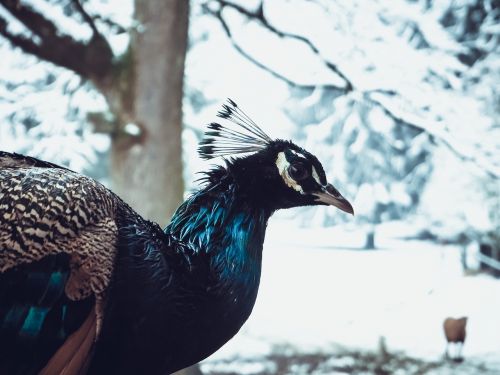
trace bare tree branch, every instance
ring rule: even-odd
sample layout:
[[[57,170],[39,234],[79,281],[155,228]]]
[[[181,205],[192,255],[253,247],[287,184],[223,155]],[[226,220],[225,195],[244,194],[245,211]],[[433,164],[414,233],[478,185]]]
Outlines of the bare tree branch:
[[[15,46],[19,47],[25,52],[33,55],[42,60],[45,60],[74,71],[80,75],[85,76],[86,73],[81,65],[77,64],[72,64],[71,61],[66,58],[55,53],[53,49],[47,48],[42,44],[36,43],[31,39],[23,36],[14,34],[8,31],[7,26],[7,22],[2,18],[0,18],[0,34]],[[73,57],[80,55],[81,54],[74,54]],[[74,53],[76,48],[71,48]]]
[[[334,72],[345,81],[346,85],[343,89],[348,92],[353,90],[353,84],[343,72],[333,63],[325,59],[321,54],[318,48],[307,38],[301,35],[284,32],[271,25],[264,14],[262,2],[256,11],[251,11],[239,5],[226,0],[212,0],[220,5],[220,9],[217,13],[219,14],[218,18],[222,23],[223,19],[221,15],[222,10],[226,7],[237,11],[248,18],[259,23],[265,28],[282,38],[288,38],[297,40],[307,45],[320,59],[328,68]],[[215,12],[209,11],[213,14]]]
[[[224,31],[228,37],[235,50],[252,63],[258,67],[272,75],[274,77],[284,82],[293,87],[313,90],[317,88],[332,89],[334,90],[345,91],[345,87],[341,87],[333,85],[326,84],[305,84],[299,83],[290,79],[274,70],[258,60],[252,56],[247,52],[236,42],[228,25],[224,18],[223,18],[221,10],[214,11],[203,5],[204,10],[219,20]]]
[[[29,39],[22,36],[11,34],[7,29],[7,22],[2,18],[0,18],[0,34],[8,40],[13,44],[21,48],[24,52],[32,54],[40,58],[43,58],[39,55],[40,53],[40,47],[35,43]]]
[[[57,27],[50,21],[29,7],[24,5],[20,1],[14,0],[0,0],[0,4],[23,24],[32,32],[42,38],[53,38],[57,33]]]
[[[7,29],[7,21],[0,16],[0,33],[15,46],[20,48],[27,53],[32,54],[41,59],[73,71],[86,79],[90,79],[98,83],[107,78],[111,71],[113,54],[107,41],[99,34],[95,34],[88,43],[78,41],[67,35],[60,34],[56,25],[32,8],[16,0],[0,0],[0,4],[31,31],[35,35],[41,39],[35,42],[21,35],[14,34]]]
[[[99,35],[101,35],[98,30],[92,18],[85,10],[79,0],[72,0],[72,3],[80,14],[84,20],[89,26],[92,29],[94,36]]]
[[[118,34],[126,33],[128,30],[123,26],[109,18],[98,14],[94,14],[96,15],[93,15],[93,20],[97,20],[101,23],[107,26],[113,33]]]

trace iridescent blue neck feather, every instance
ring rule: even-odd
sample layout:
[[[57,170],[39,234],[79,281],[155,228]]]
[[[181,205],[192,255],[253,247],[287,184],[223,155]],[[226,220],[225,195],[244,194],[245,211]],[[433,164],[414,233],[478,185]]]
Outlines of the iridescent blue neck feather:
[[[180,206],[174,215],[170,225],[164,229],[166,233],[182,243],[189,245],[195,255],[206,254],[211,258],[212,270],[223,280],[231,279],[235,282],[257,284],[260,276],[261,256],[267,222],[272,213],[269,209],[248,204],[238,185],[228,171],[222,167],[210,172],[207,179],[208,183],[204,188],[194,194]]]

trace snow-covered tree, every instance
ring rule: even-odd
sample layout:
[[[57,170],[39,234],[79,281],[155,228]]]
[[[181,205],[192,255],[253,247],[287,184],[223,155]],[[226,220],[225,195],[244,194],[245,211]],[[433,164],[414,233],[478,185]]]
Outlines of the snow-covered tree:
[[[313,1],[296,0],[248,1],[211,0],[197,2],[205,16],[215,19],[235,50],[249,62],[289,87],[289,97],[282,110],[299,125],[294,135],[305,138],[305,146],[316,151],[325,162],[330,173],[341,181],[334,181],[352,198],[360,221],[374,223],[403,217],[417,209],[420,198],[431,175],[436,161],[433,155],[436,149],[445,149],[464,164],[466,173],[478,173],[493,181],[498,181],[500,170],[497,109],[489,105],[497,96],[498,72],[488,75],[498,63],[498,7],[495,1],[363,1],[359,0]],[[336,220],[326,210],[314,213],[323,224]]]
[[[301,138],[305,146],[320,154],[336,183],[354,202],[359,222],[370,223],[399,218],[419,210],[419,202],[436,174],[441,174],[443,150],[461,163],[465,175],[477,176],[495,192],[500,177],[498,107],[499,60],[498,55],[498,1],[460,0],[335,1],[313,0],[254,0],[250,1],[194,0],[192,10],[190,31],[191,47],[188,54],[184,141],[187,149],[194,149],[205,124],[221,101],[228,96],[235,97],[265,127],[272,123],[275,136]],[[118,120],[107,111],[114,93],[122,105],[133,91],[125,86],[106,95],[90,87],[98,87],[93,80],[32,58],[10,47],[4,40],[1,45],[4,71],[0,112],[13,126],[0,128],[0,138],[6,139],[7,133],[18,135],[10,138],[15,149],[26,150],[31,138],[40,139],[29,149],[39,155],[42,151],[53,160],[72,163],[74,168],[85,165],[107,147],[106,140],[83,125],[89,112],[99,112],[90,116],[99,131],[114,133],[113,144],[128,147],[141,140],[141,122],[127,115]],[[112,52],[114,66],[126,66],[133,53],[129,43],[129,35],[140,35],[144,31],[139,22],[132,21],[132,10],[108,0],[89,0],[82,3],[100,34],[105,35]],[[91,43],[92,31],[75,2],[55,0],[40,1],[20,2],[36,9],[50,9],[50,15],[65,34],[78,35],[81,43]],[[0,29],[15,35],[34,35],[4,8],[0,8],[0,16],[7,20]],[[340,219],[325,209],[301,211],[308,222],[312,214],[317,223],[328,224]],[[188,181],[195,171],[204,168],[193,152],[186,154]],[[61,92],[69,94],[59,101],[53,96]]]

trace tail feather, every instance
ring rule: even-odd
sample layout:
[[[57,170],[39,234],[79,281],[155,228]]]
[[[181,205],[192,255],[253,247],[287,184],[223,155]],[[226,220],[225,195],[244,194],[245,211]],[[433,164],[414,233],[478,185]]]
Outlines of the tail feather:
[[[64,293],[65,285],[70,273],[70,258],[66,253],[47,257],[40,261],[19,266],[0,274],[0,375],[33,375],[38,374],[40,370],[73,333],[79,330],[91,311],[95,303],[94,298],[78,301],[70,301]]]
[[[38,375],[81,375],[85,374],[87,368],[91,357],[93,345],[96,337],[96,314],[94,308],[90,313],[85,321],[79,329],[71,335],[53,356]]]

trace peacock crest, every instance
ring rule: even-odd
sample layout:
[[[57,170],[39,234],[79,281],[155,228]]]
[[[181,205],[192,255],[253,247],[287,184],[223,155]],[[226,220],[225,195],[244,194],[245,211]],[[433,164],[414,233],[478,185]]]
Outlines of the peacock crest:
[[[267,147],[272,140],[233,100],[228,99],[226,104],[223,104],[223,108],[217,113],[217,117],[227,120],[224,125],[217,123],[210,123],[203,139],[200,143],[198,150],[200,157],[207,160],[217,157],[237,154],[257,152]]]

